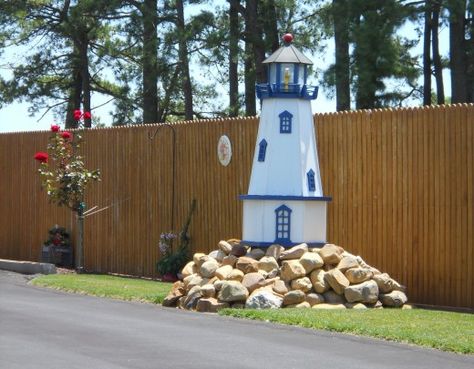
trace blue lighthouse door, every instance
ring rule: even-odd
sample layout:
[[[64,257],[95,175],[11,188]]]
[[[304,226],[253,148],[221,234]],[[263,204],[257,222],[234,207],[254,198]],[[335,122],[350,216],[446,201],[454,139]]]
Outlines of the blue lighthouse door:
[[[291,243],[290,234],[291,218],[291,214],[292,210],[288,207],[286,205],[282,205],[275,210],[276,216],[276,237],[275,242],[280,244],[284,244]]]

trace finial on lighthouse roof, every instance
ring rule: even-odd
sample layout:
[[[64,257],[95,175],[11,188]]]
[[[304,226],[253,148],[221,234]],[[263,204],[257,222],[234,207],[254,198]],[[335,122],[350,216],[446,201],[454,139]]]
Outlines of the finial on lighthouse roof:
[[[293,40],[293,35],[291,33],[287,33],[283,35],[282,39],[285,45],[287,46],[291,44]]]

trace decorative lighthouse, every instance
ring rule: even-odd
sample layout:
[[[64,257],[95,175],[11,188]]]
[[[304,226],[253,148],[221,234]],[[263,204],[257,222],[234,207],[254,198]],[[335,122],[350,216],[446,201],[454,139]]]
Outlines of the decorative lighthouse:
[[[308,72],[306,68],[313,63],[292,45],[293,37],[290,33],[283,36],[284,45],[263,62],[268,65],[268,83],[257,85],[257,96],[261,101],[261,113],[248,194],[239,196],[243,201],[243,243],[251,246],[264,247],[277,244],[287,247],[305,242],[312,247],[326,243],[326,224],[327,204],[332,198],[323,196],[320,174],[311,103],[317,96],[318,88],[306,85]]]

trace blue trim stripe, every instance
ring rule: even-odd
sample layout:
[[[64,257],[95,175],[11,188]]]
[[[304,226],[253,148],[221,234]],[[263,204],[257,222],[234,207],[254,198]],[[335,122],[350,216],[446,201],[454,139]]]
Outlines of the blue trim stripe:
[[[245,245],[253,247],[267,248],[278,243],[274,242],[265,242],[251,241],[243,240],[239,243]],[[305,243],[310,247],[320,247],[324,246],[327,242],[321,241],[313,241],[309,242],[304,242]],[[303,243],[303,242],[283,242],[278,244],[286,248],[292,247],[300,244]]]
[[[323,201],[328,202],[333,201],[331,197],[324,196],[320,197],[297,196],[292,196],[270,195],[240,195],[239,198],[241,200],[284,200],[307,201]]]

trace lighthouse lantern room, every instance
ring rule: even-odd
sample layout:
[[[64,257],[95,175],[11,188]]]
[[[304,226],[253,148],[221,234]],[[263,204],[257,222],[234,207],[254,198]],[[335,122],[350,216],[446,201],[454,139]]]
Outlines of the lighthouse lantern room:
[[[307,86],[308,66],[313,63],[292,45],[293,37],[290,33],[283,36],[284,45],[263,62],[268,68],[268,82],[256,86],[257,96],[261,101],[261,113],[248,194],[239,196],[243,202],[243,243],[251,246],[264,247],[277,244],[288,247],[305,242],[312,247],[326,243],[326,224],[327,204],[332,198],[323,196],[317,150],[311,103],[317,97],[318,87]]]

